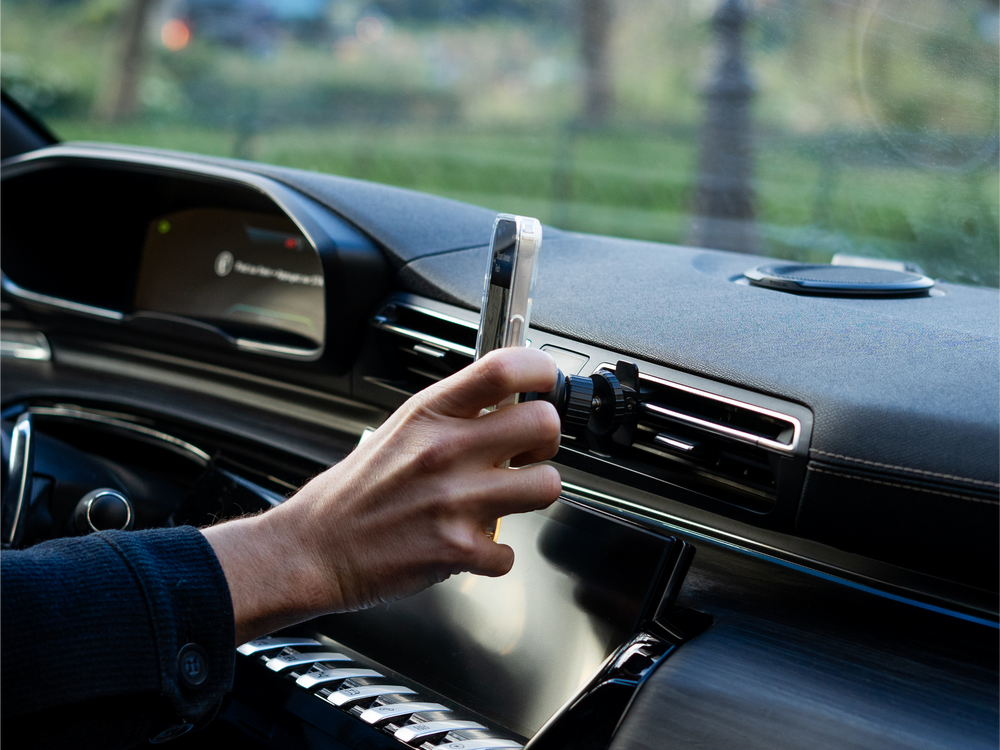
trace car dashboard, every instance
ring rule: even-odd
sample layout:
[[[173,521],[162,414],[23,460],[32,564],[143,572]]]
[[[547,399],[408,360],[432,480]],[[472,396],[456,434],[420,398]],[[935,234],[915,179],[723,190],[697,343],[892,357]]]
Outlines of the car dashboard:
[[[546,226],[528,346],[550,352],[564,373],[583,376],[632,368],[637,416],[627,441],[564,434],[556,458],[564,494],[550,510],[504,519],[500,534],[518,556],[512,574],[496,581],[461,575],[407,600],[317,620],[240,646],[234,690],[211,728],[177,741],[271,747],[397,748],[922,747],[991,747],[997,736],[998,508],[1000,433],[997,291],[938,282],[929,293],[891,298],[821,295],[762,288],[744,274],[766,260],[741,254],[567,233]],[[81,143],[49,147],[4,161],[2,414],[7,425],[29,414],[37,437],[32,491],[22,533],[27,544],[68,533],[80,494],[107,485],[132,497],[136,528],[207,523],[276,506],[321,469],[337,462],[408,397],[473,361],[492,211],[440,198],[340,177],[164,151]]]

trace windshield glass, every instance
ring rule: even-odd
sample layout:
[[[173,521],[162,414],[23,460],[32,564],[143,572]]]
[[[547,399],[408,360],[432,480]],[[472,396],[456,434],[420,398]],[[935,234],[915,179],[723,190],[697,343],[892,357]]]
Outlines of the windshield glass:
[[[59,137],[147,145],[268,162],[389,183],[530,216],[564,229],[724,249],[813,262],[893,261],[953,282],[997,286],[1000,267],[998,152],[998,1],[988,0],[2,0],[2,88],[46,122]]]

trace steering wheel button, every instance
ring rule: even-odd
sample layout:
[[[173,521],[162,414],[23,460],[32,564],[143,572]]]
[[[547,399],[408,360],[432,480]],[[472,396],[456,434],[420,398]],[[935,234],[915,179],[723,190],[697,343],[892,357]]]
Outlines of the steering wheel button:
[[[404,695],[415,694],[412,689],[397,685],[360,685],[339,690],[326,697],[329,702],[337,706],[345,706],[369,698],[373,698],[385,695]]]
[[[395,718],[407,716],[414,713],[431,711],[448,712],[452,710],[438,703],[412,702],[404,702],[371,707],[362,713],[360,718],[368,724],[375,724]]]
[[[250,656],[264,651],[287,647],[316,646],[322,646],[322,644],[314,639],[301,637],[282,637],[266,636],[251,640],[241,645],[237,648],[237,652],[243,655]]]
[[[330,669],[320,668],[303,675],[296,680],[296,684],[304,688],[310,689],[327,683],[361,677],[380,678],[384,676],[372,669],[356,668],[334,668]]]
[[[301,653],[290,649],[270,659],[265,666],[272,671],[279,672],[296,667],[319,662],[339,662],[350,661],[350,658],[340,653],[323,651],[308,653]]]

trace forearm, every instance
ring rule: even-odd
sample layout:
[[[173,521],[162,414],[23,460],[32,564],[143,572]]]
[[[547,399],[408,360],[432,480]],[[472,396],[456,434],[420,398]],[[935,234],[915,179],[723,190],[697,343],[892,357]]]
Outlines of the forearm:
[[[2,663],[4,739],[22,738],[33,746],[108,747],[127,740],[144,741],[176,723],[195,723],[208,717],[231,686],[234,666],[232,615],[227,584],[210,548],[193,528],[179,528],[133,532],[104,532],[86,537],[55,540],[26,549],[2,552]],[[188,644],[195,644],[206,658],[196,687],[180,673],[180,657]],[[70,723],[50,722],[52,710],[58,707],[62,715],[78,717]],[[109,726],[107,716],[120,716],[127,702],[128,717]]]

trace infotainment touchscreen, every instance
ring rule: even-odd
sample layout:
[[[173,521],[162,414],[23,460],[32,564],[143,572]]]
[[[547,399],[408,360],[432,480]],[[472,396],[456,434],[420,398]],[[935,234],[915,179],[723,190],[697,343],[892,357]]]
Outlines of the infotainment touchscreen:
[[[514,549],[516,558],[512,571],[499,579],[461,574],[410,598],[364,611],[328,616],[317,624],[322,633],[526,737],[531,737],[552,714],[594,675],[599,666],[632,632],[658,602],[663,590],[663,573],[673,540],[561,500],[546,511],[505,517],[503,541]]]
[[[232,337],[312,350],[323,344],[325,317],[324,277],[319,255],[293,221],[284,216],[214,208],[198,208],[168,214],[153,219],[148,227],[143,248],[134,303],[136,311],[174,315],[213,325]]]

